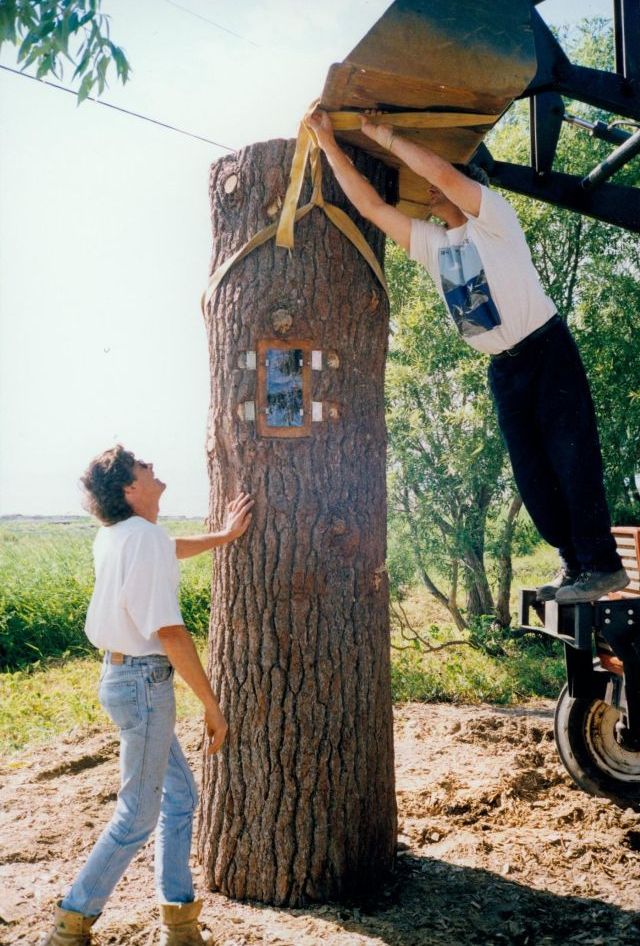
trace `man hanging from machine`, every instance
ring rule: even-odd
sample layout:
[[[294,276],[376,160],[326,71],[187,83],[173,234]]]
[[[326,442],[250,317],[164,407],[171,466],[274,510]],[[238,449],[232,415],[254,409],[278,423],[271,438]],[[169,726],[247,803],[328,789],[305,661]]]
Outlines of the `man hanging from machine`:
[[[538,600],[565,604],[590,601],[625,587],[630,581],[616,550],[603,484],[602,461],[593,405],[586,375],[574,339],[540,284],[522,228],[510,203],[487,186],[488,177],[474,165],[457,168],[427,148],[395,133],[393,127],[362,117],[362,132],[429,182],[430,213],[445,224],[413,219],[386,203],[354,166],[336,142],[329,115],[318,108],[306,119],[344,192],[362,216],[371,221],[427,269],[447,306],[459,333],[473,348],[490,356],[488,376],[500,426],[511,459],[515,480],[528,512],[543,538],[558,549],[562,566],[553,580],[537,589]]]

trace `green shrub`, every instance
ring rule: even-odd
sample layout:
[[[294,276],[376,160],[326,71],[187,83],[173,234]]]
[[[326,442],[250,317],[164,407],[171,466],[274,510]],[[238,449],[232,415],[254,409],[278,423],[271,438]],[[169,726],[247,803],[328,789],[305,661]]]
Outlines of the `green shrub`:
[[[89,526],[83,534],[77,529],[68,536],[62,531],[56,535],[50,525],[39,529],[21,523],[12,533],[3,525],[0,537],[0,668],[18,668],[48,656],[66,653],[76,655],[89,652],[93,649],[84,635],[83,628],[93,580],[90,548],[92,531]]]
[[[66,524],[35,520],[11,520],[0,523],[0,669],[8,670],[0,675],[0,738],[7,751],[45,739],[76,726],[103,724],[104,718],[96,702],[95,685],[99,668],[98,656],[82,631],[93,582],[91,546],[96,527],[90,521],[77,519]],[[391,570],[401,607],[415,632],[436,647],[462,638],[466,643],[431,652],[418,639],[408,646],[399,629],[394,635],[391,665],[392,690],[394,702],[423,701],[507,703],[537,696],[556,697],[564,680],[564,665],[560,647],[533,636],[515,640],[513,632],[497,629],[489,619],[479,619],[465,635],[448,624],[448,612],[420,586],[412,585],[412,564],[406,561],[405,537],[398,534],[390,540]],[[212,559],[208,554],[181,562],[180,604],[187,627],[199,638],[199,648],[203,650],[209,623]],[[531,555],[514,560],[514,587],[531,586],[548,577],[556,566],[555,552],[537,545]],[[203,532],[202,523],[182,520],[163,522],[171,533]],[[182,698],[185,713],[198,714],[197,702],[185,689]]]
[[[23,668],[37,661],[62,655],[79,656],[93,653],[94,649],[84,634],[84,625],[94,580],[91,548],[96,527],[89,519],[74,519],[57,522],[33,519],[12,519],[0,524],[0,670]],[[183,562],[180,603],[186,626],[198,636],[207,636],[210,605],[211,557],[206,555]],[[162,522],[171,532],[187,533],[204,530],[201,522]]]

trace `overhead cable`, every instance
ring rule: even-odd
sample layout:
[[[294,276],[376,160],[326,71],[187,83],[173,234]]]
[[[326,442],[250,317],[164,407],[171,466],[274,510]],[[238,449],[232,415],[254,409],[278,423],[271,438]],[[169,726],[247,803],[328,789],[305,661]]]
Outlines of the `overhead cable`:
[[[194,139],[210,144],[227,151],[232,152],[237,149],[193,133],[134,111],[88,96],[87,100],[99,105],[115,110],[136,118],[149,122],[158,126],[181,134]],[[77,96],[77,91],[59,84],[43,79],[39,79],[32,75],[4,65],[0,65],[0,69],[9,72],[18,76],[27,78],[55,89]]]
[[[213,21],[190,9],[181,5],[173,0],[164,0],[174,7],[206,23],[239,39],[244,41],[257,48],[260,48],[258,44],[247,38],[229,29],[214,21]]]

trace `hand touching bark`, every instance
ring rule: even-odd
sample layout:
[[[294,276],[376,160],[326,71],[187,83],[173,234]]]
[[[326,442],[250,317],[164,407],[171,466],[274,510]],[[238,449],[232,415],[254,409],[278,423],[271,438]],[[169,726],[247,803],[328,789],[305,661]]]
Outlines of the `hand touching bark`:
[[[235,540],[247,530],[250,524],[252,517],[251,509],[254,504],[254,500],[247,493],[240,493],[237,497],[229,502],[227,506],[227,513],[223,533],[228,542]]]

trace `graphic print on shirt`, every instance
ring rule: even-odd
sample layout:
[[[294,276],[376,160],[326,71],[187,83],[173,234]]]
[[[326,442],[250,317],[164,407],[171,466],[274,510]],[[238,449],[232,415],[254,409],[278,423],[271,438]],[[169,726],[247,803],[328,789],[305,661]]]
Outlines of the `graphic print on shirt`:
[[[444,296],[453,319],[462,337],[471,337],[491,330],[501,324],[500,316],[492,298],[480,257],[475,245],[471,241],[467,240],[460,244],[443,247],[439,249],[439,268]]]

